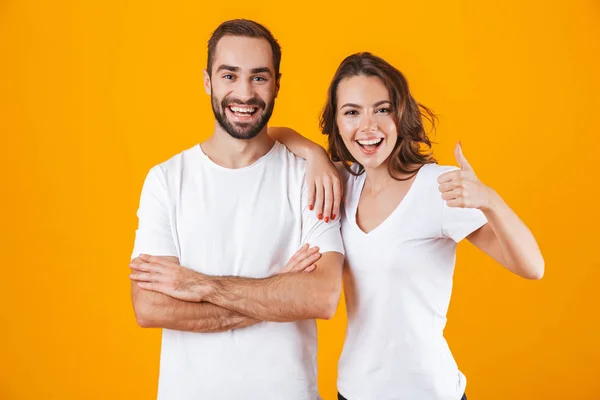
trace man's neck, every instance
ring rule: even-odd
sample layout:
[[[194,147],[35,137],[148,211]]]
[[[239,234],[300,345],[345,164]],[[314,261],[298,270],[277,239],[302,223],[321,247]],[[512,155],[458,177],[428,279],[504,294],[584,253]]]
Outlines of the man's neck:
[[[215,131],[208,139],[201,143],[201,147],[204,153],[215,163],[225,168],[236,169],[243,168],[253,164],[260,158],[269,152],[274,145],[275,141],[267,135],[267,127],[265,126],[261,132],[253,138],[248,140],[236,139],[232,137],[216,123]]]

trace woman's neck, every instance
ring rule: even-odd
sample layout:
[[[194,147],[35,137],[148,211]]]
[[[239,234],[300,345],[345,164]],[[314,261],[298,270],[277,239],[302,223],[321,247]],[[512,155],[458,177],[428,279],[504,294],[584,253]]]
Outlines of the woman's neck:
[[[364,190],[367,194],[377,194],[380,192],[397,184],[401,186],[407,182],[405,181],[400,181],[391,176],[387,163],[384,163],[379,166],[374,168],[365,168],[366,179],[363,191]],[[399,179],[407,178],[413,174],[410,174],[395,172],[396,178],[401,178]]]

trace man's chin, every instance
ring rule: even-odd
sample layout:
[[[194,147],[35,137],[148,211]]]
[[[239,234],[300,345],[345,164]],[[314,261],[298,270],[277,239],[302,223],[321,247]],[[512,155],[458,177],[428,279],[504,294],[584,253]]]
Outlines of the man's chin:
[[[253,123],[253,124],[241,122],[233,122],[229,120],[227,122],[228,127],[223,127],[229,134],[231,136],[238,139],[243,139],[247,140],[256,137],[262,130],[266,125],[260,121],[260,123]]]
[[[252,139],[258,135],[256,134],[251,134],[254,132],[241,132],[243,133],[237,132],[228,132],[230,135],[231,136],[237,139],[244,140],[248,140]]]
[[[249,128],[241,130],[235,129],[236,128],[230,129],[225,129],[228,134],[233,137],[237,139],[246,140],[252,139],[258,135],[262,129],[255,128],[253,127],[249,127]]]

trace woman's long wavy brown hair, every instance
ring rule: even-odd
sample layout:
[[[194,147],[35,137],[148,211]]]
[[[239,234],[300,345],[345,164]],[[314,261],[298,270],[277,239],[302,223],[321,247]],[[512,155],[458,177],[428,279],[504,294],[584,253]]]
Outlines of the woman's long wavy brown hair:
[[[361,75],[378,77],[388,89],[395,114],[398,139],[389,159],[388,168],[391,177],[397,180],[407,180],[416,174],[422,165],[436,162],[432,154],[431,142],[423,125],[423,119],[427,120],[434,130],[437,119],[434,113],[426,107],[416,102],[409,90],[408,82],[401,72],[383,59],[367,52],[352,54],[344,59],[338,68],[328,89],[327,101],[320,118],[320,126],[322,133],[328,135],[329,155],[333,161],[341,161],[352,175],[361,175],[364,171],[364,167],[359,164],[358,174],[350,170],[350,163],[357,163],[346,147],[341,136],[336,122],[338,86],[343,79]],[[397,176],[406,174],[410,175],[404,179]]]

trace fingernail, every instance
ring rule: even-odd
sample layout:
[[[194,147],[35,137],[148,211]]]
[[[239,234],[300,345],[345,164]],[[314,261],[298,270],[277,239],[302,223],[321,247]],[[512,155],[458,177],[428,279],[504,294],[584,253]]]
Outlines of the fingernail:
[[[313,211],[311,210],[313,210],[313,205],[309,205],[309,210]]]
[[[336,214],[333,214],[331,218],[333,221],[336,217]]]
[[[325,217],[325,219],[324,219],[327,224],[329,221],[329,217]]]
[[[318,218],[320,221],[323,217],[323,215],[322,214],[318,214]]]

